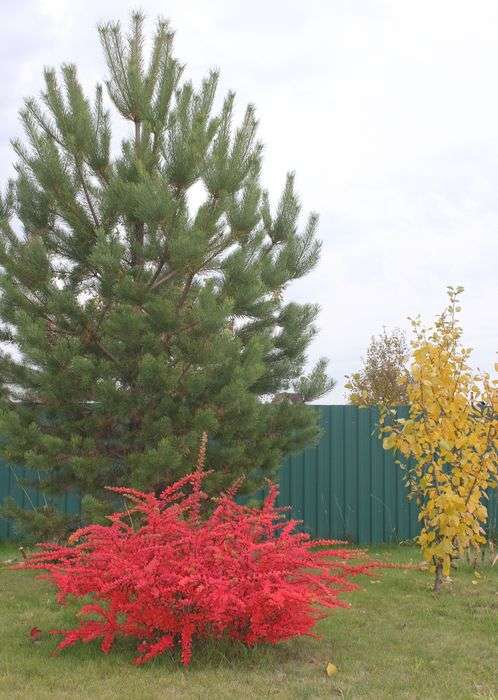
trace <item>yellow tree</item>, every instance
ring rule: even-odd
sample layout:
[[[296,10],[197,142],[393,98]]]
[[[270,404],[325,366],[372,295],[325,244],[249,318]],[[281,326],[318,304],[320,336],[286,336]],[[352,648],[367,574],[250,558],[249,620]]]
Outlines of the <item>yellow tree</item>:
[[[417,501],[422,528],[418,539],[423,555],[435,573],[434,591],[440,591],[443,577],[449,574],[452,561],[471,546],[479,547],[485,540],[484,526],[487,520],[486,491],[497,484],[498,424],[498,381],[486,373],[472,371],[468,361],[472,350],[462,346],[462,329],[458,321],[459,297],[464,288],[448,287],[449,304],[431,328],[423,327],[419,318],[411,319],[414,336],[412,343],[411,380],[407,386],[409,413],[407,418],[400,418],[393,409],[386,406],[381,412],[381,429],[385,449],[395,449],[401,456],[409,493]]]
[[[358,371],[346,376],[347,382],[344,387],[349,391],[348,402],[358,406],[390,406],[403,405],[407,403],[407,385],[409,381],[409,374],[407,370],[407,365],[410,355],[409,347],[404,332],[398,328],[390,332],[384,328],[379,336],[372,336],[366,353],[366,357],[362,359],[362,367]]]

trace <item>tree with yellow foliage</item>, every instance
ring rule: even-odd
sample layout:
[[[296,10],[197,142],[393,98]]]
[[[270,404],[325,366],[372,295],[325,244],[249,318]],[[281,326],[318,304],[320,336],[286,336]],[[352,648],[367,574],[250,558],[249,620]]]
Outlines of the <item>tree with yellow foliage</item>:
[[[440,591],[443,577],[449,575],[452,561],[470,547],[478,547],[485,542],[484,526],[487,520],[486,491],[497,484],[498,456],[498,381],[485,372],[474,372],[468,364],[471,350],[462,346],[462,329],[458,320],[459,296],[463,291],[462,287],[448,287],[449,304],[431,328],[423,327],[419,318],[410,319],[414,335],[412,343],[411,380],[407,386],[409,413],[407,418],[398,417],[395,410],[386,405],[381,412],[380,430],[384,437],[384,449],[395,449],[403,458],[403,466],[410,496],[416,500],[422,525],[419,541],[425,561],[429,562],[435,575],[434,591]]]
[[[407,404],[407,387],[409,380],[409,374],[406,366],[410,356],[410,350],[404,332],[398,328],[388,332],[385,327],[379,336],[372,336],[366,353],[366,357],[362,359],[362,366],[359,371],[346,376],[347,382],[344,387],[349,391],[348,403],[358,406],[375,406],[379,405],[392,407]]]

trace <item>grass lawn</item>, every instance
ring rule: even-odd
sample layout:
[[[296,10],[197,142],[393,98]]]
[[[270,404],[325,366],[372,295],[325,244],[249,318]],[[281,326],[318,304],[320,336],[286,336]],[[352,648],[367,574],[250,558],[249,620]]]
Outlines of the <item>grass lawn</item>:
[[[47,583],[34,580],[32,572],[13,572],[0,564],[0,698],[108,699],[139,700],[172,698],[219,699],[271,698],[292,699],[341,697],[346,698],[396,698],[464,700],[468,698],[498,698],[498,567],[483,569],[477,579],[469,568],[459,570],[452,584],[437,597],[430,590],[431,578],[427,572],[386,570],[378,581],[361,578],[362,590],[351,595],[353,609],[334,612],[318,626],[322,640],[302,639],[271,647],[248,650],[241,646],[206,644],[194,649],[192,665],[188,670],[181,669],[176,655],[162,657],[145,667],[137,668],[130,665],[134,646],[127,641],[117,644],[108,656],[102,655],[95,644],[70,648],[58,656],[51,656],[55,642],[45,634],[38,643],[29,639],[29,629],[36,625],[43,630],[71,625],[74,608],[59,609]],[[372,554],[390,561],[418,561],[416,548],[399,546],[372,549]],[[0,545],[0,561],[15,555],[15,549]],[[338,673],[330,679],[324,672],[328,661],[338,666]]]

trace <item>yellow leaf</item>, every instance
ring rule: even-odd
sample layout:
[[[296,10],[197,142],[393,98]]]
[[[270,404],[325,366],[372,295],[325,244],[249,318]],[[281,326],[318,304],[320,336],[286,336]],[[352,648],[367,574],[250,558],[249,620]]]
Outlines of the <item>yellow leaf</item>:
[[[331,677],[337,673],[338,671],[337,666],[332,663],[329,662],[326,667],[326,672],[328,677]]]
[[[395,442],[395,436],[391,435],[383,439],[383,445],[384,449],[388,450],[392,448],[394,446]]]

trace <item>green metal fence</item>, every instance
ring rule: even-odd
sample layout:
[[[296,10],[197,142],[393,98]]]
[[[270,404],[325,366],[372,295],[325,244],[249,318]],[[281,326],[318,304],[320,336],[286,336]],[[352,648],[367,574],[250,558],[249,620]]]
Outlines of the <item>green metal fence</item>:
[[[322,438],[317,445],[287,458],[280,472],[281,505],[291,505],[293,516],[303,520],[305,529],[316,537],[335,537],[361,543],[378,543],[412,538],[417,534],[418,526],[416,505],[407,500],[401,471],[392,452],[386,452],[378,438],[376,429],[378,414],[375,409],[361,409],[351,406],[320,406],[319,410],[322,427]]]
[[[27,487],[25,482],[33,482],[33,471],[24,468],[7,464],[0,459],[0,504],[7,497],[12,497],[18,505],[26,509],[43,507],[47,503],[55,505],[60,511],[70,514],[79,514],[81,510],[81,501],[77,494],[69,492],[63,496],[53,497],[46,497],[39,489]],[[0,540],[16,539],[17,535],[13,523],[0,517]]]
[[[351,406],[334,405],[312,407],[319,412],[322,426],[322,438],[318,444],[286,458],[280,470],[279,480],[280,488],[279,505],[290,505],[293,517],[303,520],[303,528],[313,536],[346,539],[363,544],[396,541],[413,538],[418,532],[417,506],[407,499],[401,471],[392,452],[386,452],[377,436],[378,411],[374,408],[358,408]],[[21,482],[27,473],[24,469],[0,464],[0,501],[9,494],[24,508],[43,505],[43,495],[35,489],[24,489]],[[73,493],[54,500],[60,509],[72,514],[78,513],[80,508],[79,499]],[[491,493],[488,505],[488,529],[495,534],[498,512],[498,502],[495,493]],[[13,525],[0,518],[0,539],[7,539],[14,536]]]

